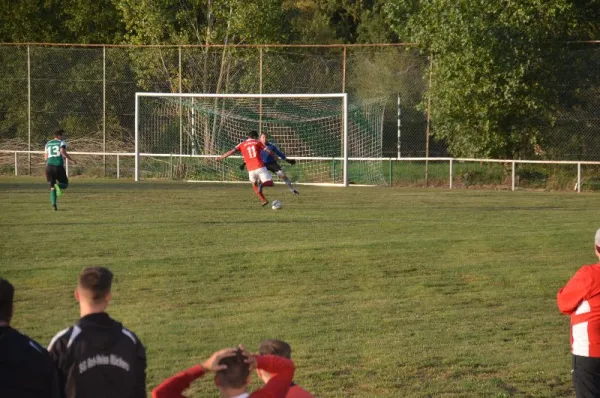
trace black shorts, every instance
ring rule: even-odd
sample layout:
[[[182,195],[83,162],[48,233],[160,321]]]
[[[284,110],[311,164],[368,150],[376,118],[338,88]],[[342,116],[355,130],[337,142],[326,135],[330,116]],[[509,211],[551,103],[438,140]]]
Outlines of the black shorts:
[[[276,173],[282,170],[278,162],[271,162],[273,163],[269,163],[265,164],[265,167],[271,172]]]
[[[578,356],[573,354],[573,362],[572,377],[577,398],[596,397],[600,396],[600,358]]]
[[[57,182],[65,184],[68,184],[68,179],[65,168],[63,166],[47,165],[46,168],[46,177],[47,181],[52,188]]]

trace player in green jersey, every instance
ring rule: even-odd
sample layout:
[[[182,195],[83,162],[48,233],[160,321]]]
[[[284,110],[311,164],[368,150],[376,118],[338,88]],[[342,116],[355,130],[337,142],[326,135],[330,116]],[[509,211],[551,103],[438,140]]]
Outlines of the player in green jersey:
[[[53,210],[57,211],[57,196],[62,195],[62,191],[68,187],[68,179],[64,165],[64,157],[73,163],[76,163],[66,151],[66,144],[63,138],[64,134],[64,130],[57,130],[54,135],[54,139],[50,140],[45,147],[45,159],[47,160],[46,171],[46,177],[51,189],[50,196]]]

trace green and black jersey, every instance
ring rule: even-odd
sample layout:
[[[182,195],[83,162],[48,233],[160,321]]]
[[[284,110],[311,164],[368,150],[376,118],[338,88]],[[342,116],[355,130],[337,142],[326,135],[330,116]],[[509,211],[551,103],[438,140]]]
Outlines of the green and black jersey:
[[[62,147],[66,148],[66,142],[58,139],[53,139],[48,142],[45,147],[45,151],[47,155],[47,165],[58,166],[64,166],[64,160],[60,150]]]

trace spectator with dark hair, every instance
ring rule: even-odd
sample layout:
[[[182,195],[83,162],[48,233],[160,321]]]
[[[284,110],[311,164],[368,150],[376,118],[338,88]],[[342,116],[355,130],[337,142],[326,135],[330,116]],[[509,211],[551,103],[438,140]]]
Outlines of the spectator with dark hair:
[[[237,349],[223,349],[212,354],[210,358],[205,361],[200,365],[196,365],[171,377],[163,382],[153,390],[152,398],[185,398],[182,394],[194,380],[198,379],[208,372],[215,372],[214,381],[223,398],[245,398],[249,397],[256,398],[285,398],[294,374],[294,366],[291,360],[275,356],[258,356],[250,355],[241,347]],[[247,386],[250,381],[250,371],[253,367],[267,371],[273,375],[268,383],[260,389],[250,394],[247,393]]]
[[[285,341],[274,339],[269,339],[262,341],[259,347],[259,355],[273,355],[291,359],[292,350],[290,345]],[[297,385],[292,381],[288,392],[285,398],[312,398],[313,395]],[[259,377],[264,383],[268,383],[273,375],[265,370],[256,368],[256,371]]]
[[[113,275],[108,269],[101,267],[86,268],[80,273],[75,296],[79,303],[81,317],[77,324],[58,333],[52,340],[48,348],[59,369],[61,384],[67,398],[81,397],[92,398],[131,398],[146,397],[146,357],[143,345],[135,334],[110,317],[105,311],[110,301]]]
[[[13,315],[14,286],[6,280],[0,277],[0,397],[39,398],[57,398],[61,396],[58,380],[57,370],[51,358],[45,349],[33,340],[9,326]]]

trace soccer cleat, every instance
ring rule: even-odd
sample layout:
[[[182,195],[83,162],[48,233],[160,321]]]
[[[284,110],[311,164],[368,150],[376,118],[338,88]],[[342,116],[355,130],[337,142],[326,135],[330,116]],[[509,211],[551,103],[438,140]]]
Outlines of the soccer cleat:
[[[295,195],[299,195],[299,193],[296,189],[292,189],[291,192]]]
[[[62,192],[58,184],[55,184],[54,186],[56,193],[57,196],[61,196],[62,194]]]
[[[269,202],[269,201],[265,199],[266,200],[261,201],[261,205],[264,206],[266,206]]]
[[[52,204],[53,210],[53,211],[57,211],[57,206],[55,203],[53,206]]]

